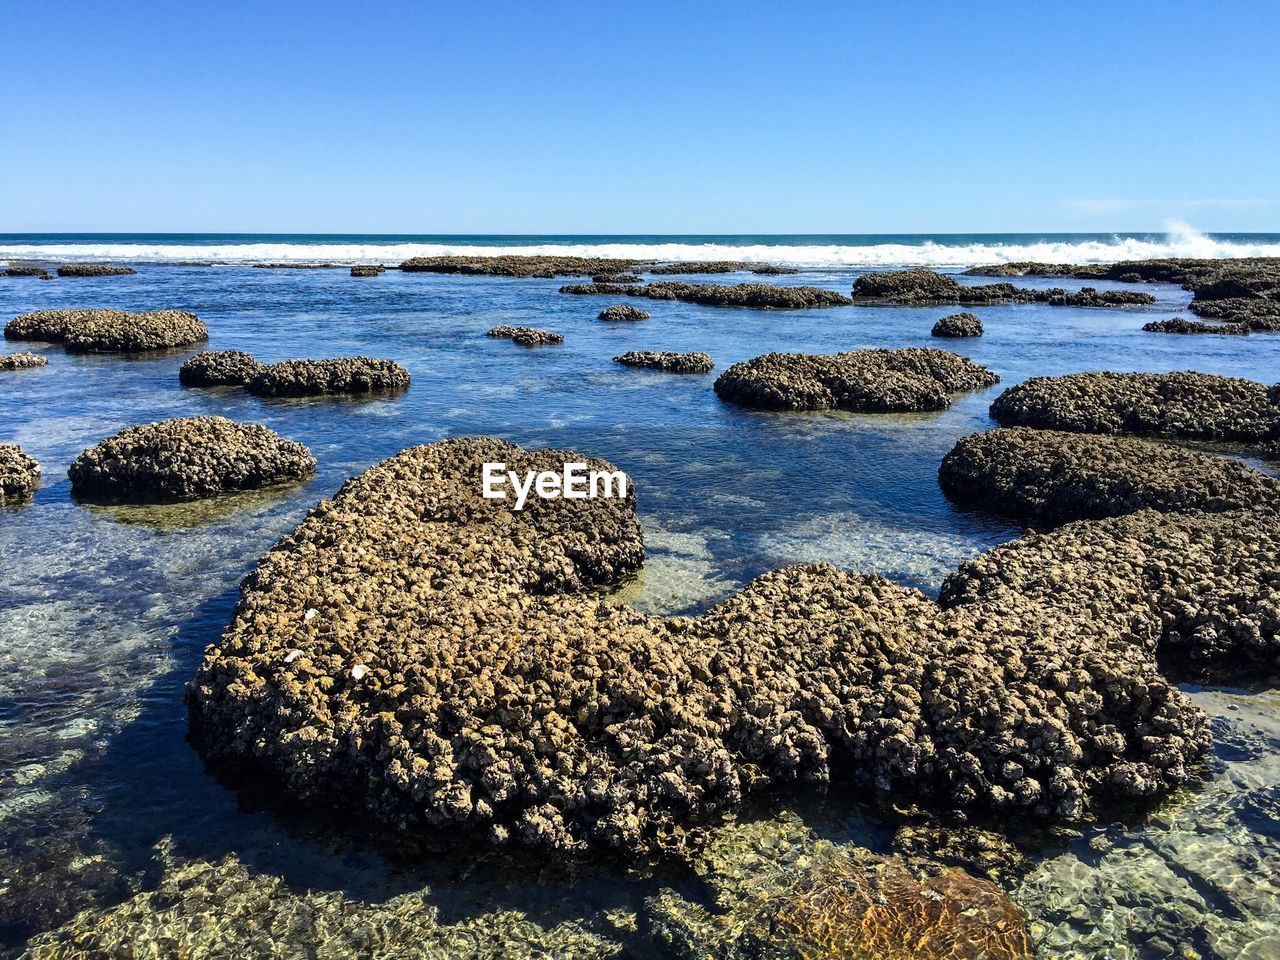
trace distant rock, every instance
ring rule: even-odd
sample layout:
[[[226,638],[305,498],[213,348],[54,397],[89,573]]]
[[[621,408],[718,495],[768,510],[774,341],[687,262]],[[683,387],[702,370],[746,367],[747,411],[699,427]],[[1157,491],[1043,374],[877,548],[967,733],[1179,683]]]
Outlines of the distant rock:
[[[38,461],[26,454],[18,444],[0,443],[0,504],[9,504],[22,503],[30,498],[40,483],[40,467]]]
[[[796,269],[772,264],[741,261],[679,261],[653,266],[647,272],[653,275],[678,275],[721,274],[735,272],[748,272],[760,275],[785,275],[799,273]]]
[[[15,278],[26,277],[34,277],[43,280],[49,280],[53,278],[44,267],[33,266],[13,265],[5,269],[3,276]]]
[[[1149,322],[1142,327],[1143,331],[1188,335],[1199,334],[1222,335],[1246,335],[1251,332],[1248,323],[1205,323],[1176,317],[1163,320]]]
[[[600,273],[622,273],[632,268],[634,261],[608,258],[591,258],[562,256],[513,256],[481,257],[456,256],[412,258],[401,263],[400,270],[407,272],[423,272],[449,274],[538,278],[552,278],[558,276],[589,276]]]
[[[231,385],[243,386],[266,366],[246,352],[235,350],[224,350],[198,353],[186,361],[179,370],[179,382],[186,386],[201,387]]]
[[[907,270],[865,274],[855,281],[852,293],[855,301],[899,304],[959,304],[1042,303],[1053,305],[1088,307],[1108,307],[1153,304],[1156,299],[1148,294],[1123,290],[1101,291],[1089,286],[1073,293],[1060,288],[1041,290],[1020,288],[1008,283],[1002,283],[973,286],[962,284],[952,276],[920,268]]]
[[[379,265],[363,264],[365,265],[356,265],[351,267],[350,274],[353,277],[375,277],[385,272],[386,267]]]
[[[548,330],[521,326],[499,325],[489,330],[485,336],[508,339],[520,346],[527,347],[562,344],[564,340],[563,335]]]
[[[592,276],[591,282],[598,284],[604,283],[609,284],[624,284],[639,283],[642,279],[635,274],[625,273],[600,273]]]
[[[674,352],[632,351],[613,358],[613,362],[626,366],[659,370],[673,373],[692,374],[706,373],[713,369],[713,360],[708,354],[700,352],[680,353]]]
[[[142,313],[101,309],[95,310],[55,310],[30,313],[14,318],[5,326],[5,338],[13,340],[61,343],[68,352],[135,353],[189,346],[208,340],[208,332],[203,322],[194,314],[173,310],[165,310]]]
[[[354,395],[405,390],[410,385],[410,374],[403,366],[391,360],[357,356],[318,360],[290,359],[265,366],[252,376],[246,385],[249,392],[265,397],[299,397],[329,395]]]
[[[99,277],[136,274],[135,270],[131,267],[116,265],[81,263],[60,265],[57,269],[58,277]]]
[[[649,319],[651,315],[646,311],[627,305],[615,305],[606,308],[599,313],[598,319],[606,321],[637,321]]]
[[[10,371],[47,366],[47,358],[39,354],[24,352],[10,354],[0,354],[0,371]]]
[[[931,336],[946,338],[959,338],[978,337],[984,334],[982,320],[973,313],[958,313],[940,319],[936,322],[931,331]]]
[[[641,297],[658,300],[673,300],[713,306],[745,307],[767,309],[799,309],[851,304],[851,300],[835,292],[810,286],[786,287],[764,284],[719,285],[715,284],[691,284],[667,281],[633,286],[618,284],[574,284],[561,287],[560,292],[566,294],[624,296]]]

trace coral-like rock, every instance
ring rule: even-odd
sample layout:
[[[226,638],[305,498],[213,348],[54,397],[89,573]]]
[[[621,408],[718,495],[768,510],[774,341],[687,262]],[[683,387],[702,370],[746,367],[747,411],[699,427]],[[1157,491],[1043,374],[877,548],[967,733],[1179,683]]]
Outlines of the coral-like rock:
[[[1145,323],[1142,329],[1147,332],[1156,332],[1186,335],[1200,334],[1221,335],[1246,335],[1250,333],[1250,326],[1246,323],[1204,323],[1179,317]]]
[[[179,371],[179,380],[183,385],[201,387],[227,385],[245,386],[251,378],[266,367],[247,352],[236,350],[199,352],[183,363]]]
[[[203,322],[194,314],[172,310],[138,313],[124,311],[95,309],[40,311],[19,316],[8,322],[4,330],[6,339],[61,343],[68,352],[136,353],[193,345],[207,340],[208,332]]]
[[[401,271],[472,275],[549,278],[559,276],[588,276],[599,273],[623,273],[633,267],[635,261],[612,258],[590,258],[566,256],[525,256],[512,255],[491,257],[446,256],[442,257],[415,257],[400,264]]]
[[[498,325],[488,331],[485,336],[508,339],[520,346],[529,347],[562,344],[564,340],[564,335],[544,329],[520,326]]]
[[[708,354],[700,352],[681,353],[673,352],[641,351],[632,351],[613,358],[613,362],[626,366],[661,370],[667,372],[697,374],[709,372],[714,366],[712,359]]]
[[[373,277],[382,274],[386,268],[380,264],[375,265],[367,264],[355,265],[350,268],[350,275],[353,277]]]
[[[187,501],[298,480],[313,473],[317,462],[304,445],[282,438],[264,426],[240,423],[214,415],[162,421],[128,428],[83,452],[68,470],[73,494],[83,499],[110,502],[164,502]]]
[[[940,319],[935,323],[931,331],[931,336],[946,338],[959,338],[978,337],[983,334],[983,325],[981,319],[972,313],[957,313]]]
[[[732,285],[706,284],[693,284],[668,281],[639,285],[590,283],[565,285],[559,289],[562,294],[628,296],[662,300],[673,300],[713,306],[747,307],[763,309],[800,309],[851,304],[849,298],[835,292],[810,286],[786,287],[768,284],[752,283]]]
[[[50,280],[52,277],[45,268],[37,266],[15,265],[11,265],[3,271],[3,276],[15,278],[26,277],[34,277],[43,280]]]
[[[302,359],[285,360],[265,366],[251,377],[247,384],[249,392],[266,397],[298,397],[343,394],[364,394],[405,390],[410,385],[410,373],[402,366],[392,360],[358,356],[318,360]]]
[[[0,443],[0,503],[12,503],[25,501],[33,494],[40,482],[40,467],[36,460],[27,454],[16,444]]]
[[[606,321],[636,321],[650,319],[650,314],[646,311],[627,305],[613,305],[602,310],[597,318]]]
[[[131,267],[116,265],[81,263],[65,264],[57,268],[58,277],[98,277],[136,274],[135,270]]]
[[[591,282],[598,284],[628,284],[641,282],[641,278],[635,274],[627,273],[602,273],[591,276]]]
[[[43,355],[27,352],[20,352],[12,354],[0,354],[0,371],[7,371],[27,369],[46,366],[48,361]]]
[[[735,272],[748,272],[759,275],[785,275],[799,273],[796,269],[772,264],[741,261],[678,261],[654,266],[647,271],[653,275],[676,275],[721,274]]]
[[[1022,288],[1006,283],[970,286],[959,283],[953,276],[940,274],[927,269],[917,268],[908,270],[865,274],[855,281],[852,292],[855,301],[903,304],[945,304],[1018,303],[1042,303],[1067,306],[1103,307],[1150,304],[1156,299],[1148,294],[1130,291],[1099,291],[1092,287],[1084,287],[1075,293],[1059,288],[1037,290]]]

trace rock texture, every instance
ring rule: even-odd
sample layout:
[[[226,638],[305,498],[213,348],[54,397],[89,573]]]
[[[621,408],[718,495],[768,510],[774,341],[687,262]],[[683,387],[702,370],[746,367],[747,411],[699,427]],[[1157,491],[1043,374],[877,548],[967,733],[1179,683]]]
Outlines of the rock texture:
[[[65,264],[58,267],[57,271],[58,277],[98,277],[136,274],[133,268],[125,266],[100,264],[78,263],[76,264]]]
[[[490,337],[508,339],[520,346],[527,347],[562,344],[564,340],[564,335],[544,329],[520,326],[500,325],[492,328],[485,335]]]
[[[1130,291],[1100,291],[1090,286],[1073,293],[1060,288],[1041,290],[1020,288],[1008,283],[969,286],[962,284],[953,277],[925,269],[911,269],[891,272],[865,274],[855,281],[852,293],[855,301],[902,304],[945,304],[1044,303],[1052,305],[1095,307],[1107,307],[1150,304],[1156,299],[1148,294]]]
[[[623,284],[638,283],[642,280],[639,276],[629,273],[602,273],[591,276],[591,282],[599,284]]]
[[[172,310],[138,313],[113,310],[52,310],[24,314],[9,321],[4,330],[6,339],[61,343],[68,352],[134,353],[189,346],[208,340],[208,332],[203,322],[194,314]]]
[[[246,352],[234,350],[200,352],[184,362],[179,371],[179,380],[183,385],[201,387],[229,385],[244,386],[258,373],[265,369],[265,365]]]
[[[382,265],[366,265],[356,265],[351,267],[350,274],[353,277],[374,277],[384,273],[386,268]]]
[[[984,333],[981,319],[972,313],[958,313],[939,319],[934,325],[931,331],[931,336],[945,338],[958,338],[979,337]]]
[[[1147,332],[1156,332],[1186,335],[1202,334],[1219,335],[1246,335],[1251,332],[1248,323],[1206,323],[1175,317],[1146,323],[1142,329]]]
[[[613,362],[626,366],[653,369],[676,373],[702,374],[711,371],[714,365],[712,359],[708,354],[700,352],[681,353],[673,352],[641,351],[632,351],[613,358]]]
[[[627,305],[613,305],[602,310],[598,316],[598,320],[611,321],[636,321],[650,319],[650,314],[646,311]]]
[[[899,350],[871,349],[833,355],[770,354],[730,366],[716,381],[715,390],[720,399],[752,408],[778,410],[808,410],[841,409],[856,412],[901,412],[942,410],[951,404],[949,394],[983,388],[999,382],[999,377],[988,369],[961,356],[933,348],[908,348]]]
[[[406,390],[410,383],[410,374],[403,366],[391,360],[357,356],[318,360],[292,359],[266,365],[251,377],[247,384],[249,392],[265,397],[297,397],[344,394],[353,395]]]
[[[5,269],[3,276],[14,278],[27,277],[34,277],[43,280],[50,280],[52,277],[45,268],[36,266],[12,265]]]
[[[564,256],[513,256],[477,257],[457,256],[412,258],[401,263],[400,269],[406,272],[423,272],[451,274],[549,278],[560,276],[589,276],[600,273],[625,273],[634,266],[634,261],[609,258],[591,258]]]
[[[8,371],[26,369],[47,366],[47,358],[39,354],[24,352],[9,354],[0,354],[0,371]]]
[[[267,427],[240,423],[213,415],[170,420],[130,427],[83,452],[68,470],[74,496],[92,501],[153,503],[197,500],[232,492],[250,490],[303,478],[313,473],[317,462],[303,444],[283,439]]]
[[[668,281],[639,285],[609,284],[571,284],[560,288],[561,293],[569,294],[643,297],[658,300],[673,300],[713,306],[729,306],[774,309],[799,309],[851,304],[849,299],[832,291],[808,286],[784,287],[767,284],[744,284],[730,285],[708,284],[692,284]]]
[[[18,444],[0,443],[0,503],[17,503],[29,499],[39,485],[40,477],[39,462],[24,452]]]
[[[799,273],[796,269],[772,264],[741,261],[679,261],[651,267],[647,272],[653,275],[673,275],[722,274],[734,272],[748,272],[759,275],[785,275]]]
[[[1269,505],[1280,508],[1280,482],[1240,462],[1139,439],[1022,428],[1005,428],[962,438],[942,461],[938,479],[945,493],[956,501],[1038,524],[1056,525],[1081,519],[1097,519],[1128,514],[1144,508],[1166,511],[1219,511]]]

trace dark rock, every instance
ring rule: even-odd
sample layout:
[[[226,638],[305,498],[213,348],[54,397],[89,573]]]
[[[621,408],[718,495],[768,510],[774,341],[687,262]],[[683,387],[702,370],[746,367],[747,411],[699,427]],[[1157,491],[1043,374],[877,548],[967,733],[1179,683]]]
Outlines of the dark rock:
[[[29,499],[40,484],[40,467],[38,461],[26,454],[18,444],[0,443],[0,503],[5,504],[21,503]]]
[[[0,371],[10,371],[47,366],[47,358],[39,354],[24,352],[10,354],[0,354]]]
[[[560,288],[560,293],[573,294],[644,297],[659,300],[673,300],[713,306],[730,306],[775,309],[797,309],[850,304],[850,299],[832,291],[808,286],[784,287],[766,284],[739,284],[735,285],[693,284],[674,282],[659,282],[632,286],[617,284],[572,284]]]
[[[1238,461],[1139,439],[1022,428],[1006,428],[962,438],[942,461],[938,479],[944,492],[955,501],[1038,524],[1056,525],[1082,519],[1095,519],[1123,515],[1145,508],[1163,511],[1221,511],[1270,504],[1280,506],[1280,482]]]
[[[908,348],[897,350],[864,350],[832,355],[770,354],[730,366],[716,381],[715,390],[720,399],[753,408],[779,410],[807,410],[840,409],[858,412],[900,412],[941,410],[950,405],[949,393],[979,389],[996,384],[1000,378],[989,370],[961,356],[932,348]]]
[[[613,358],[613,362],[626,366],[653,369],[676,373],[700,374],[709,372],[714,366],[712,359],[708,354],[700,352],[683,353],[647,351],[632,351]]]
[[[68,470],[74,496],[92,501],[150,503],[188,501],[299,480],[313,473],[317,462],[303,444],[283,439],[266,427],[240,423],[216,416],[199,416],[130,427],[83,452]]]
[[[531,347],[560,344],[564,342],[563,335],[544,329],[519,326],[499,325],[489,330],[486,335],[490,337],[508,339],[520,346]]]
[[[1273,332],[1280,331],[1280,299],[1257,299],[1231,298],[1227,299],[1204,301],[1193,300],[1190,306],[1191,311],[1202,317],[1247,325],[1251,331],[1262,332]]]
[[[385,272],[385,267],[379,264],[377,265],[364,264],[362,265],[356,265],[351,267],[350,274],[353,277],[375,277]]]
[[[931,335],[935,337],[952,338],[980,337],[983,333],[983,325],[981,319],[972,313],[958,313],[939,319],[932,328]]]
[[[607,321],[637,321],[649,319],[651,315],[646,311],[627,305],[615,305],[606,308],[600,312],[597,319]]]
[[[9,267],[4,271],[3,275],[9,277],[17,278],[22,277],[34,277],[44,280],[48,280],[52,279],[47,270],[41,267],[35,266],[14,265]]]
[[[400,265],[400,269],[407,272],[422,272],[451,274],[549,278],[560,276],[589,276],[600,273],[620,273],[628,271],[635,263],[631,260],[561,256],[513,256],[475,257],[460,256],[411,258]]]
[[[1193,334],[1230,335],[1247,335],[1251,331],[1248,323],[1219,323],[1211,324],[1188,320],[1179,316],[1163,320],[1149,322],[1142,327],[1143,331],[1189,335]]]
[[[652,266],[647,272],[653,275],[677,275],[722,274],[736,272],[748,272],[759,275],[786,275],[799,273],[796,269],[771,264],[740,261],[681,261]]]
[[[635,274],[625,273],[604,273],[591,276],[591,282],[597,284],[628,284],[641,282],[641,278]]]
[[[98,277],[135,274],[136,272],[133,268],[125,266],[100,264],[78,263],[76,264],[65,264],[58,267],[57,271],[58,277]]]
[[[258,373],[265,369],[265,365],[246,352],[235,350],[223,350],[198,353],[183,363],[179,371],[179,382],[187,386],[202,387],[228,385],[244,386]]]
[[[250,264],[254,268],[276,270],[311,270],[338,269],[343,265],[327,262],[266,262]]]
[[[1152,304],[1156,299],[1148,294],[1129,291],[1099,291],[1092,287],[1085,287],[1075,293],[1057,288],[1041,290],[1023,289],[1007,283],[968,286],[960,283],[953,277],[922,268],[890,272],[865,274],[856,280],[852,292],[855,301],[901,304],[945,304],[1044,303],[1052,305],[1087,307],[1104,307]]]
[[[193,314],[172,310],[138,313],[113,310],[53,310],[24,314],[10,321],[5,328],[5,338],[13,340],[38,341],[60,343],[69,352],[134,353],[193,345],[207,340],[208,332],[203,322]]]
[[[291,359],[264,366],[247,383],[248,392],[265,397],[298,397],[343,394],[363,394],[404,390],[410,385],[410,374],[404,367],[391,360],[357,356],[318,360]]]

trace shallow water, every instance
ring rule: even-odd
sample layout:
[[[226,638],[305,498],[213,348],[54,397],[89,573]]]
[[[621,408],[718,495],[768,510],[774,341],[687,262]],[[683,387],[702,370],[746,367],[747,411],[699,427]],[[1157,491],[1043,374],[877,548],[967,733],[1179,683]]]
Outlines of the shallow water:
[[[519,874],[482,852],[424,854],[409,862],[291,809],[219,784],[186,743],[182,687],[229,617],[239,580],[263,551],[346,478],[406,446],[458,435],[494,434],[526,446],[557,446],[609,458],[633,478],[650,551],[646,571],[621,599],[653,612],[701,610],[765,570],[790,562],[825,560],[850,569],[877,572],[932,592],[960,561],[1019,533],[1015,526],[953,509],[936,487],[937,463],[959,436],[991,426],[986,408],[1000,390],[1029,376],[1089,370],[1195,370],[1275,381],[1280,364],[1280,336],[1184,337],[1142,333],[1143,322],[1178,312],[1189,296],[1179,288],[1146,286],[1162,303],[1143,309],[1091,310],[1031,305],[983,308],[984,338],[940,343],[928,336],[933,322],[955,308],[849,308],[773,313],[651,301],[646,323],[606,324],[594,318],[609,299],[559,295],[560,281],[399,274],[353,280],[345,271],[141,266],[137,276],[50,281],[0,279],[0,321],[27,310],[83,306],[194,310],[211,328],[209,349],[244,348],[264,360],[359,353],[395,358],[414,376],[406,395],[365,401],[263,401],[234,389],[183,390],[175,374],[187,351],[150,359],[72,356],[50,346],[48,367],[0,375],[0,442],[18,442],[43,465],[44,483],[29,507],[0,512],[0,949],[12,952],[83,907],[108,907],[152,889],[180,866],[233,854],[254,878],[282,877],[293,898],[332,896],[379,906],[408,893],[441,912],[431,931],[507,909],[560,944],[578,938],[607,954],[646,942],[626,927],[660,889],[696,905],[712,895],[690,876],[640,876],[621,869],[529,868]],[[1012,893],[1030,910],[1043,956],[1276,956],[1280,740],[1274,696],[1197,693],[1219,720],[1213,779],[1139,825],[1101,827],[1084,837],[1057,837],[1034,855],[1038,865]],[[716,375],[683,376],[622,368],[609,359],[631,349],[705,350],[720,369],[770,350],[817,352],[910,345],[947,347],[992,367],[1004,381],[932,415],[762,414],[723,405],[710,389]],[[80,451],[128,424],[208,412],[262,423],[311,447],[320,469],[309,483],[209,504],[157,508],[87,507],[71,501],[65,469]],[[498,322],[546,327],[566,335],[564,346],[527,350],[483,334]],[[854,271],[824,268],[775,280],[848,291]],[[824,811],[848,841],[873,843],[879,828],[845,811]],[[1026,280],[1025,285],[1075,287],[1076,282]]]

